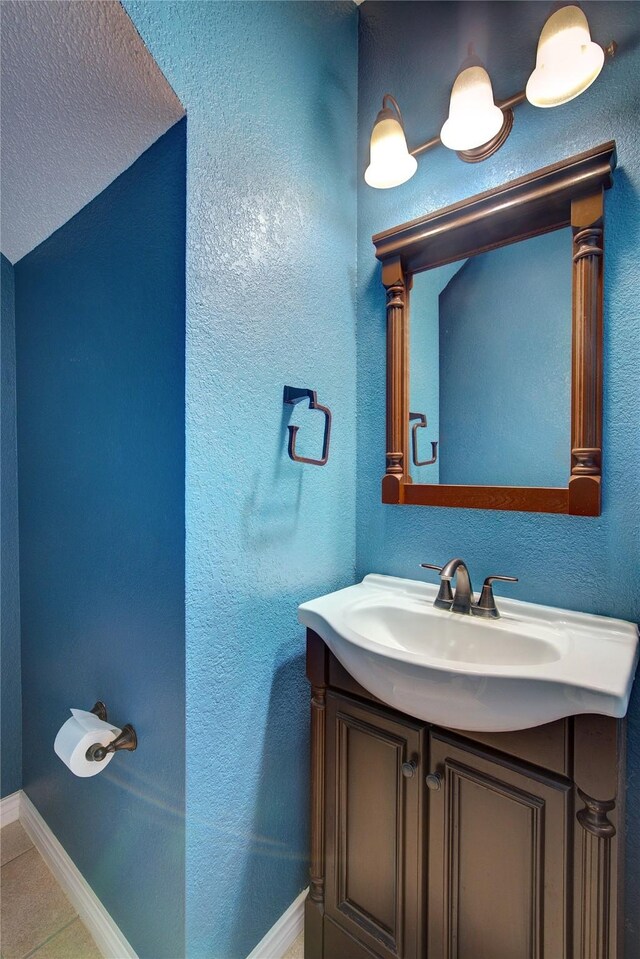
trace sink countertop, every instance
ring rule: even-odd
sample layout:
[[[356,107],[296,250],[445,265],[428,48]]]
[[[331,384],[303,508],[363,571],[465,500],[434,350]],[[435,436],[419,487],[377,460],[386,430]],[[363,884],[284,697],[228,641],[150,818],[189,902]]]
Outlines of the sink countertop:
[[[582,712],[622,717],[626,712],[638,658],[638,631],[636,625],[616,619],[498,597],[501,619],[493,620],[433,608],[438,587],[427,583],[371,573],[357,584],[300,605],[299,620],[319,634],[354,679],[388,705],[423,720],[470,731],[496,731],[529,728]]]

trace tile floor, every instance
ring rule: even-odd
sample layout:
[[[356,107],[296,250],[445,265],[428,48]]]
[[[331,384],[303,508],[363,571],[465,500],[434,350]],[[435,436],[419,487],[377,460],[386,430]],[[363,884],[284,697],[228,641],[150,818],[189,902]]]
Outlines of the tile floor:
[[[286,953],[283,959],[304,959],[304,934],[301,933]]]
[[[2,828],[0,832],[1,871],[0,875],[1,913],[0,959],[102,959],[101,954],[70,903],[62,892],[51,873],[19,822],[14,822]],[[302,932],[282,959],[304,959],[304,940]]]
[[[101,954],[73,908],[19,822],[14,822],[3,827],[0,832],[1,870],[0,874],[1,916],[0,959],[86,959],[102,959]]]

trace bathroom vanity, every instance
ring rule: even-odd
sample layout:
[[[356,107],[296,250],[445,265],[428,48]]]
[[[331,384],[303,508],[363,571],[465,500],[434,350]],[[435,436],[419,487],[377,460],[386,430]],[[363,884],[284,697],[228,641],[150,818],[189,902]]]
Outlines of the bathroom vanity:
[[[469,664],[472,649],[463,632],[450,634],[448,652],[430,650],[430,636],[448,616],[463,629],[476,629],[480,641],[484,625],[472,618],[432,610],[435,586],[373,575],[356,586],[303,605],[299,617],[307,626],[307,673],[311,686],[311,869],[305,919],[305,958],[315,959],[621,959],[623,932],[622,860],[624,845],[625,712],[637,659],[637,630],[630,624],[560,611],[554,626],[559,650],[563,629],[576,630],[558,660],[540,669],[559,670],[584,621],[611,622],[611,645],[604,637],[600,669],[605,672],[613,644],[624,651],[616,667],[621,685],[607,690],[609,716],[579,711],[589,706],[587,678],[583,690],[564,688],[565,709],[579,712],[526,728],[481,731],[433,722],[389,705],[390,698],[407,693],[406,663],[425,671],[424,682],[441,682],[440,698],[435,686],[421,713],[457,708],[462,724],[480,726],[465,698],[484,705],[487,728],[507,723],[491,674],[513,681],[517,698],[545,700],[544,678],[527,690],[520,677],[535,673],[535,663],[518,663],[518,630],[527,619],[534,635],[537,608],[543,618],[553,611],[500,598],[504,618],[496,627],[514,640],[513,663]],[[376,655],[386,664],[388,686],[376,685],[386,702],[355,679],[353,672],[376,684],[369,660]],[[427,653],[419,663],[411,646],[411,612],[420,617]],[[406,612],[401,628],[408,640],[399,652],[389,611],[393,606]],[[363,625],[362,610],[373,610],[377,623],[388,623],[386,640]]]

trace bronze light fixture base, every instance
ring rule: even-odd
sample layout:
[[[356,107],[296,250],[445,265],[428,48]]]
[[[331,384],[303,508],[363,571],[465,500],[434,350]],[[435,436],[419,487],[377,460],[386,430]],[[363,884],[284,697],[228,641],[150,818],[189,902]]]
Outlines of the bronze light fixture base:
[[[503,122],[502,126],[496,135],[484,144],[472,149],[464,151],[456,151],[456,155],[465,162],[470,163],[476,163],[485,160],[496,152],[504,143],[507,139],[512,129],[514,121],[514,114],[511,108],[503,109]]]

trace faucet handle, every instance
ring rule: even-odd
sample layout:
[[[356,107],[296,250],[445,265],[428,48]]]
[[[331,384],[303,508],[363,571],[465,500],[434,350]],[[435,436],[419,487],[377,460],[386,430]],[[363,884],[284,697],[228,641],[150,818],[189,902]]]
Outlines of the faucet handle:
[[[433,605],[438,608],[450,610],[454,600],[454,598],[451,587],[450,579],[441,579],[440,589]],[[443,567],[432,564],[421,563],[420,566],[426,569],[431,569],[441,573]]]
[[[477,615],[496,619],[501,617],[496,605],[492,585],[493,581],[510,582],[518,582],[518,578],[509,576],[492,575],[485,578],[479,601],[472,608],[472,612]]]

